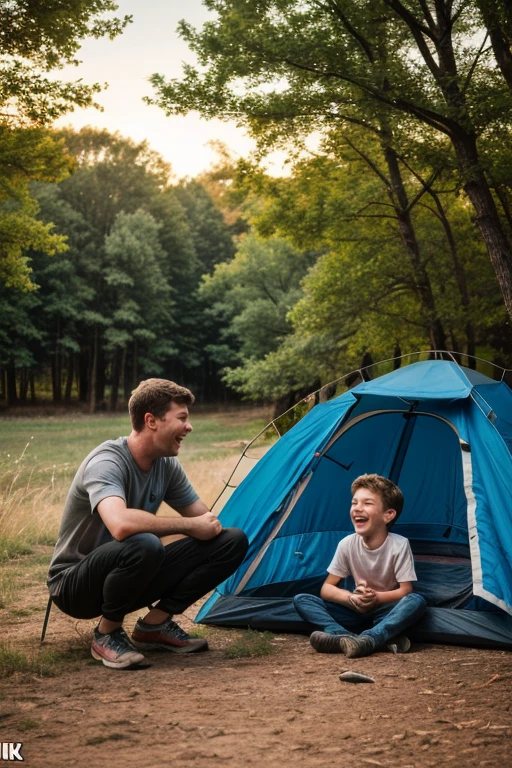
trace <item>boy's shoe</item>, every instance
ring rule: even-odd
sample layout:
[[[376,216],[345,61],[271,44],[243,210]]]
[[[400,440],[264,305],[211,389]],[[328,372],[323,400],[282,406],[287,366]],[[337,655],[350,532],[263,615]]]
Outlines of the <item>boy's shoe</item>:
[[[151,650],[160,649],[182,654],[206,650],[208,649],[207,639],[191,637],[175,622],[170,618],[165,622],[158,625],[153,625],[145,624],[142,619],[138,619],[132,635],[132,639],[137,647],[146,650]]]
[[[131,643],[126,633],[121,626],[110,633],[100,633],[96,627],[91,648],[91,653],[94,658],[102,661],[105,666],[116,669],[124,669],[129,667],[138,665],[145,662],[145,658]]]
[[[310,637],[310,642],[312,646],[317,652],[326,653],[341,653],[350,658],[365,656],[369,655],[376,649],[376,643],[370,636],[366,635],[355,636],[345,635],[334,635],[320,631],[315,631]]]
[[[407,636],[403,635],[399,635],[394,637],[390,642],[386,644],[386,648],[394,654],[405,653],[409,652],[411,646],[411,642]]]
[[[343,651],[340,643],[341,635],[336,635],[321,631],[314,631],[310,637],[310,644],[317,652],[324,653],[342,653]]]
[[[376,642],[370,635],[360,635],[358,636],[342,636],[340,639],[342,650],[346,657],[353,658],[367,656],[373,653],[376,649]]]

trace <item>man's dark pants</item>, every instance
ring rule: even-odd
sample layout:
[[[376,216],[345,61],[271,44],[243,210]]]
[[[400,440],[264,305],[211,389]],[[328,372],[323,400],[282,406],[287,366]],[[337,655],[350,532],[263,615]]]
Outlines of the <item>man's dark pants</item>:
[[[120,542],[115,540],[99,546],[62,576],[60,593],[52,599],[64,613],[78,619],[88,619],[100,616],[112,621],[122,621],[127,614],[152,605],[172,615],[181,613],[231,575],[244,559],[248,545],[246,535],[237,528],[225,528],[215,538],[204,541],[187,537],[164,546],[156,535],[148,533],[136,534]]]

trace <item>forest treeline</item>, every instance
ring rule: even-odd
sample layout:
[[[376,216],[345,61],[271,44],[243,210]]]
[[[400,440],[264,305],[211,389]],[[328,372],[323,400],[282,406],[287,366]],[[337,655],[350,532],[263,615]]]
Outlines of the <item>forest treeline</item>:
[[[120,34],[130,19],[98,20],[100,11],[115,12],[115,2],[65,0],[77,23],[50,17],[57,0],[40,10],[15,2],[1,29],[0,97],[5,113],[0,119],[0,395],[6,403],[49,396],[56,402],[74,399],[114,410],[141,378],[158,374],[179,380],[210,401],[236,396],[282,400],[282,405],[358,366],[363,358],[376,360],[420,349],[449,349],[512,367],[512,142],[512,13],[506,0],[440,0],[418,3],[398,0],[240,3],[204,1],[217,15],[199,31],[182,22],[181,33],[202,61],[201,71],[189,66],[178,81],[154,75],[155,102],[170,114],[197,110],[206,117],[236,118],[258,141],[254,156],[234,161],[222,147],[218,164],[197,179],[175,182],[163,160],[146,144],[93,129],[54,131],[51,122],[75,103],[93,103],[95,89],[43,82],[41,72],[75,55],[70,41],[92,34]],[[264,170],[264,155],[275,148],[285,148],[289,157],[286,176],[274,177]],[[37,63],[41,73],[20,69],[26,60]]]

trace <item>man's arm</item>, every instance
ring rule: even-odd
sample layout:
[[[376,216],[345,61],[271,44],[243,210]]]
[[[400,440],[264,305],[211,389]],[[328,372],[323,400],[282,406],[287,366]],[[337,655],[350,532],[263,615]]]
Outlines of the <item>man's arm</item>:
[[[175,534],[181,534],[202,540],[212,539],[221,532],[222,526],[218,520],[200,500],[177,510],[183,516],[178,518],[174,517],[158,516],[142,510],[127,508],[126,504],[122,498],[115,496],[111,496],[102,500],[97,507],[98,514],[115,540],[122,541],[132,535],[139,533],[152,533],[159,537]]]

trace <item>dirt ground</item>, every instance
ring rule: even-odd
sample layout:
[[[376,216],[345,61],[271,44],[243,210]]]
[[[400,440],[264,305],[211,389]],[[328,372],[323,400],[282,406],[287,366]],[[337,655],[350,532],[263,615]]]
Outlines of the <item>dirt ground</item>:
[[[88,656],[90,622],[75,622],[53,608],[45,648],[69,652],[52,678],[23,673],[0,680],[0,742],[21,742],[24,763],[32,768],[57,768],[71,765],[96,768],[178,766],[289,766],[299,761],[303,766],[392,766],[396,768],[504,766],[510,764],[512,725],[511,709],[512,653],[498,650],[479,650],[452,646],[416,645],[408,655],[376,654],[368,658],[348,660],[344,656],[316,654],[304,636],[276,635],[272,641],[273,653],[259,658],[231,658],[228,651],[237,630],[207,630],[211,651],[186,657],[162,653],[147,655],[152,667],[133,671],[111,671]],[[24,589],[18,603],[1,612],[3,638],[12,649],[37,650],[47,594],[42,583]],[[356,684],[339,681],[339,674],[347,669],[373,676],[375,683]],[[194,607],[179,622],[191,630]],[[137,616],[131,615],[127,624],[132,627]]]

